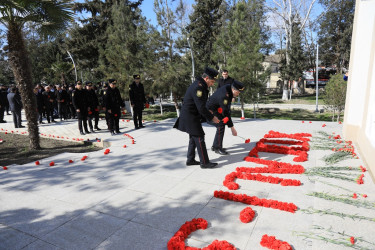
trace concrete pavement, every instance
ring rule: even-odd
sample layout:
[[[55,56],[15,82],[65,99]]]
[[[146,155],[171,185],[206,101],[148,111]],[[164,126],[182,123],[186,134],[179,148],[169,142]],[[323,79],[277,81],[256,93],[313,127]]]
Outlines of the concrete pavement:
[[[274,120],[233,119],[240,136],[251,139],[251,143],[245,144],[243,138],[233,137],[227,129],[223,145],[230,151],[230,156],[220,156],[209,150],[210,161],[219,163],[218,169],[202,169],[198,166],[185,166],[188,135],[173,129],[174,119],[164,121],[146,122],[144,129],[134,130],[132,121],[121,121],[121,131],[135,138],[135,144],[131,144],[131,138],[123,135],[110,136],[107,130],[84,136],[79,135],[76,120],[40,125],[40,132],[48,136],[88,139],[94,141],[98,138],[111,143],[109,155],[104,154],[105,149],[94,152],[78,154],[67,153],[40,160],[41,165],[37,166],[32,162],[22,165],[10,165],[7,170],[0,169],[0,249],[166,249],[169,240],[185,221],[200,217],[208,220],[208,229],[193,232],[185,242],[190,247],[205,247],[215,239],[228,241],[238,249],[266,249],[259,245],[263,234],[267,234],[289,243],[296,249],[375,249],[375,220],[375,193],[375,187],[368,172],[364,172],[364,185],[332,178],[290,174],[274,176],[301,180],[302,186],[285,186],[255,181],[237,180],[240,189],[232,191],[223,186],[224,177],[240,166],[253,167],[262,165],[247,162],[242,160],[262,137],[271,130],[287,133],[307,132],[316,136],[318,131],[323,130],[329,133],[341,134],[342,125],[335,123]],[[239,220],[239,214],[247,205],[224,200],[213,197],[214,190],[220,190],[294,203],[299,207],[296,214],[259,206],[251,206],[256,214],[252,222],[245,224]],[[260,153],[260,158],[302,165],[307,169],[325,165],[321,158],[333,151],[309,150],[307,162],[297,163],[292,161],[293,156],[268,153]],[[360,197],[354,202],[366,202],[371,205],[367,208],[309,196],[313,192],[322,192],[340,197],[350,197],[354,194],[368,194],[367,198]],[[341,216],[317,213],[310,214],[305,211],[327,210],[341,214],[359,215],[370,219],[353,219]],[[215,131],[214,127],[204,125],[207,147],[211,146]],[[364,163],[362,158],[342,161],[337,165],[358,167]],[[0,124],[0,129],[23,132],[28,129],[13,129],[13,123]],[[349,240],[351,235],[358,241],[352,246]],[[105,128],[105,121],[100,121],[99,127]],[[56,162],[54,168],[47,165],[52,161]],[[80,161],[85,154],[88,159]],[[69,158],[75,162],[68,164]],[[5,116],[9,122],[11,116]]]

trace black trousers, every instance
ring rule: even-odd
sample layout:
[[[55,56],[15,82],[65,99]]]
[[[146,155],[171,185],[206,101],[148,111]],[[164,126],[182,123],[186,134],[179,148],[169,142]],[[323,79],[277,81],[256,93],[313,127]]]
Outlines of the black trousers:
[[[196,148],[200,159],[200,163],[203,164],[207,164],[209,161],[204,136],[197,136],[189,135],[189,142],[187,156],[187,161],[193,161],[195,158],[195,150]]]
[[[96,110],[92,108],[91,110],[91,114],[88,114],[88,123],[90,130],[93,130],[93,125],[92,120],[94,120],[94,128],[98,128],[99,116],[99,111],[94,111]]]
[[[88,113],[80,111],[82,112],[77,112],[78,123],[78,127],[80,132],[83,132],[83,128],[85,132],[88,132],[87,121],[87,114]]]
[[[113,131],[119,132],[119,122],[121,115],[121,110],[116,110],[118,111],[112,110],[111,109],[112,113],[108,113],[107,111],[108,123],[108,127],[111,132],[115,132]]]
[[[53,122],[54,120],[53,116],[54,110],[55,109],[51,106],[47,108],[46,106],[45,113],[46,111],[46,116],[48,123],[50,123],[52,119]]]
[[[14,125],[16,129],[17,128],[21,127],[22,124],[20,123],[22,122],[21,115],[21,110],[16,110],[18,111],[12,111]]]
[[[67,117],[67,104],[65,103],[58,103],[58,110],[59,118],[62,120],[64,117],[64,121]]]
[[[221,120],[220,123],[216,124],[212,122],[207,122],[211,125],[215,126],[217,130],[216,131],[216,132],[212,146],[213,147],[216,149],[222,149],[223,147],[223,141],[225,130],[225,125]]]
[[[4,121],[4,118],[5,106],[1,105],[0,108],[0,121]]]
[[[133,108],[133,118],[134,124],[136,128],[141,126],[143,125],[142,122],[142,112],[143,106],[137,105],[136,104]]]

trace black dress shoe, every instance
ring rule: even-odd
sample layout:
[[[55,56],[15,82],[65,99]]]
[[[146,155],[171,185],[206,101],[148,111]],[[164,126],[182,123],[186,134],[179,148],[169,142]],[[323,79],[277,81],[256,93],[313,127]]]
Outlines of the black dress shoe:
[[[186,164],[187,166],[196,165],[200,165],[200,162],[195,160],[191,160],[193,161],[187,161]]]
[[[92,133],[94,133],[94,130],[92,129],[89,131]]]
[[[114,136],[115,134],[112,130],[111,132],[111,136]]]
[[[206,169],[217,168],[215,167],[219,164],[217,163],[210,162],[205,164],[200,164],[200,166],[202,169]]]
[[[17,128],[25,128],[25,126],[21,125]]]
[[[86,134],[90,134],[92,132],[86,131],[85,132]]]
[[[216,149],[216,148],[212,146],[211,149],[213,151],[217,150]],[[226,152],[226,148],[222,148],[222,150]]]
[[[135,127],[135,129],[140,129],[140,127]]]
[[[94,128],[99,131],[102,130],[98,127]]]
[[[229,153],[221,149],[217,149],[216,148],[215,153],[222,155],[229,155]]]
[[[139,126],[139,128],[146,128],[144,127],[146,126],[143,125]]]
[[[4,120],[0,121],[0,123],[7,123],[5,122],[7,121]]]
[[[85,135],[85,133],[81,131],[80,133],[81,135]]]

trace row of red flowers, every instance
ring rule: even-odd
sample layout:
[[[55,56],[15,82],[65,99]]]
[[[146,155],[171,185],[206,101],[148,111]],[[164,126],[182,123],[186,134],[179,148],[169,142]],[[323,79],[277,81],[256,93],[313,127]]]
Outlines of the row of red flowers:
[[[222,199],[229,200],[246,204],[257,206],[262,206],[289,212],[294,213],[299,208],[293,203],[283,202],[275,200],[269,199],[261,199],[255,196],[249,196],[245,194],[236,194],[228,192],[222,191],[215,191],[214,193],[214,197]]]
[[[199,218],[195,219],[195,218],[190,221],[186,221],[174,235],[169,241],[167,245],[168,249],[169,250],[185,250],[183,249],[196,250],[197,250],[202,248],[198,248],[190,247],[186,246],[185,243],[186,238],[193,232],[199,229],[205,230],[207,228],[208,224],[206,220],[202,218]],[[206,247],[201,249],[208,250],[223,249],[230,250],[234,250],[236,249],[233,245],[226,241],[220,241],[216,240]]]
[[[283,186],[300,186],[301,182],[298,180],[289,179],[285,179],[277,177],[269,176],[265,176],[258,173],[259,174],[252,174],[248,172],[244,172],[238,171],[237,172],[233,172],[227,175],[226,176],[224,182],[223,180],[223,185],[227,187],[228,189],[232,190],[236,190],[240,187],[239,186],[235,181],[237,178],[247,180],[253,180],[262,182],[266,182],[276,184],[280,184]]]
[[[276,239],[275,236],[268,236],[266,233],[264,236],[263,234],[260,244],[264,247],[266,247],[270,249],[281,250],[291,250],[292,248],[289,243]]]
[[[247,168],[249,169],[254,173],[270,173],[289,174],[301,174],[305,172],[305,170],[303,166],[298,164],[299,165],[287,163],[274,161],[272,160],[267,160],[248,156],[243,159],[248,162],[252,162],[260,164],[267,165],[267,167],[263,167]],[[246,172],[241,168],[241,172]]]

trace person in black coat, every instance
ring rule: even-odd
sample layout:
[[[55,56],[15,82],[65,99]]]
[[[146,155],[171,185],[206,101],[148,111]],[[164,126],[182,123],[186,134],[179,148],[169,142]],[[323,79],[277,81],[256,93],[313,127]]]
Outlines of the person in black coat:
[[[145,127],[142,123],[142,112],[146,103],[146,101],[144,89],[143,85],[140,82],[140,75],[133,75],[134,80],[130,86],[129,87],[129,94],[131,105],[133,109],[133,119],[135,127],[135,129],[137,129]]]
[[[222,79],[221,77],[218,81],[218,85],[217,89],[221,88],[221,87],[226,85],[229,84],[233,84],[234,80],[234,79],[229,76],[228,70],[224,69],[222,73]]]
[[[83,89],[81,81],[77,81],[76,85],[76,89],[73,91],[72,96],[72,101],[74,108],[75,108],[78,120],[78,127],[81,135],[85,135],[85,133],[89,134],[90,132],[88,131],[87,124],[88,107],[87,104],[87,95],[86,90]]]
[[[38,87],[37,85],[34,89],[34,93],[36,98],[37,108],[36,110],[38,114],[38,118],[39,124],[42,124],[43,110],[44,104],[42,92],[40,92]]]
[[[68,105],[67,107],[70,98],[66,90],[61,87],[60,85],[56,85],[56,89],[55,91],[57,104],[58,106],[58,112],[60,120],[61,122],[63,118],[65,121],[67,118],[67,111]]]
[[[53,117],[54,109],[54,105],[56,97],[54,92],[52,92],[50,86],[46,85],[45,90],[42,94],[43,94],[43,99],[44,109],[46,113],[46,117],[49,124],[51,121],[54,122],[56,122],[55,121]]]
[[[75,89],[75,88],[74,84],[70,84],[72,85],[69,85],[69,87],[67,91],[69,98],[68,102],[68,106],[69,118],[74,119],[76,118],[76,113],[72,100],[72,95]]]
[[[189,86],[185,94],[180,116],[173,127],[189,134],[189,142],[186,165],[199,165],[200,163],[201,168],[213,168],[218,164],[209,161],[204,138],[205,133],[204,132],[201,123],[207,121],[211,121],[214,123],[219,123],[219,119],[215,116],[207,109],[206,104],[208,98],[209,88],[215,84],[218,73],[217,71],[211,68],[206,68],[202,77],[197,77],[195,81]],[[200,160],[200,162],[195,160],[195,149],[197,149]]]
[[[116,133],[118,134],[122,132],[119,129],[119,121],[121,116],[121,112],[124,111],[125,104],[122,98],[121,97],[119,89],[116,87],[117,81],[114,79],[110,79],[108,80],[109,86],[104,97],[105,100],[106,110],[108,118],[108,126],[112,136]]]
[[[95,91],[92,87],[92,82],[86,82],[87,100],[89,109],[88,114],[88,121],[89,127],[91,132],[94,132],[93,127],[92,121],[94,118],[94,123],[96,131],[97,130],[102,130],[98,127],[99,117],[99,103],[97,95]]]
[[[13,119],[14,124],[15,128],[24,128],[21,123],[22,123],[21,116],[21,111],[23,106],[22,104],[21,97],[16,87],[12,87],[11,90],[11,91],[7,96],[7,97],[9,104],[10,110],[12,111]]]
[[[7,97],[8,94],[7,89],[4,85],[0,84],[0,123],[6,123],[6,121],[4,119],[4,113],[6,109],[6,106],[9,105]]]
[[[233,98],[237,97],[244,88],[243,84],[241,82],[234,80],[233,84],[227,84],[217,90],[209,99],[207,103],[207,108],[222,121],[221,122],[216,124],[209,122],[209,124],[213,125],[217,128],[213,144],[211,149],[216,153],[222,155],[226,155],[230,154],[223,148],[223,141],[225,130],[225,124],[230,128],[233,136],[237,136],[237,132],[232,122],[230,109],[231,103]],[[225,117],[229,118],[226,124],[223,121]]]

